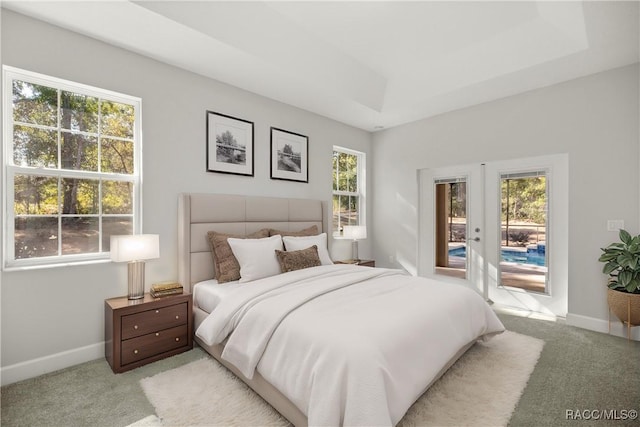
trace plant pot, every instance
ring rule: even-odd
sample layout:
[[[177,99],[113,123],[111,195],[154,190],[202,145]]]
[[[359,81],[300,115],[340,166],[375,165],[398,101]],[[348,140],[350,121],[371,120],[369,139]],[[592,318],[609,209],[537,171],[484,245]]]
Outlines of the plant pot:
[[[636,294],[619,291],[608,288],[607,291],[607,300],[609,308],[614,315],[623,322],[627,323],[631,326],[636,326],[640,325],[640,294]]]

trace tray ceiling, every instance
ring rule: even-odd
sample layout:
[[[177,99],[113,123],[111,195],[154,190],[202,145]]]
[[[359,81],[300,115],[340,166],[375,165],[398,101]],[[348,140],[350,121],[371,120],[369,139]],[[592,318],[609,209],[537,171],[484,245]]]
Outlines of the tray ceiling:
[[[378,1],[324,2],[121,1],[102,2],[53,1],[41,2],[3,1],[4,7],[170,64],[369,131],[390,127],[633,63],[639,62],[639,4],[635,2],[527,2],[417,2]]]

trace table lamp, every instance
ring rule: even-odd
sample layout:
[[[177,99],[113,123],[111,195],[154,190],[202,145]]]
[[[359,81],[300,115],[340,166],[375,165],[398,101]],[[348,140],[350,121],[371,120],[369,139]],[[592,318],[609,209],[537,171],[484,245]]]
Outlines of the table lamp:
[[[358,254],[358,240],[362,240],[367,238],[367,233],[366,226],[343,226],[343,237],[353,240],[352,245],[352,256],[355,261],[359,261]]]
[[[133,300],[143,298],[145,286],[145,264],[144,260],[159,258],[159,235],[153,234],[142,234],[138,235],[112,235],[110,238],[110,250],[111,260],[115,262],[128,262],[128,299]]]

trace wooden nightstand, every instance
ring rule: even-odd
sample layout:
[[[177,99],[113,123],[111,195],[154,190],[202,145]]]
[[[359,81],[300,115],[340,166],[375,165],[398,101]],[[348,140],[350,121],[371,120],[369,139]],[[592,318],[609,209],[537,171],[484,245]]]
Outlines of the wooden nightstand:
[[[362,259],[360,260],[348,260],[336,261],[333,263],[338,264],[354,264],[362,266],[373,267],[375,267],[375,260],[366,260]]]
[[[182,294],[153,299],[147,292],[141,300],[129,300],[125,297],[114,298],[105,300],[105,356],[112,369],[116,373],[124,372],[155,361],[192,349],[193,344],[192,337],[193,333],[192,294]]]

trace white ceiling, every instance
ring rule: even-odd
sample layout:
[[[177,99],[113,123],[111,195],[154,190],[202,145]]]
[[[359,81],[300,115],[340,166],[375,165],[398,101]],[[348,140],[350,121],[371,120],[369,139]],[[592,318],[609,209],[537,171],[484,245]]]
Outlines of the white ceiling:
[[[291,2],[135,1],[120,0],[101,2],[55,1],[3,1],[3,7],[43,20],[176,66],[319,114],[369,131],[390,127],[594,73],[640,61],[639,36],[639,2],[577,2],[526,1],[506,2],[356,1],[352,2],[306,1]]]

